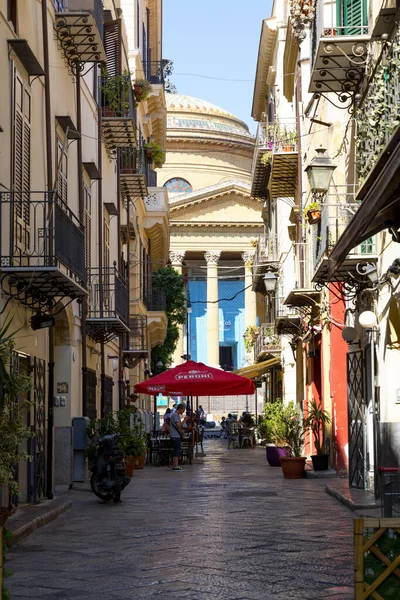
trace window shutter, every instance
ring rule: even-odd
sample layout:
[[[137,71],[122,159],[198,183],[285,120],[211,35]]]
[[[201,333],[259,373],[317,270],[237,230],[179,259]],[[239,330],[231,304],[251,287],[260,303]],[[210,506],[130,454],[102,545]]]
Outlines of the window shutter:
[[[66,204],[68,203],[68,181],[67,183],[68,169],[67,155],[64,149],[64,145],[63,141],[59,138],[57,138],[57,159],[56,168],[58,168],[60,157],[62,156],[60,165],[58,173],[57,192],[60,199]]]
[[[31,135],[30,126],[31,100],[30,95],[22,79],[15,69],[14,74],[14,117],[13,140],[13,178],[12,185],[14,192],[18,192],[14,206],[14,229],[15,233],[14,242],[15,246],[14,251],[19,254],[25,254],[30,245],[30,206],[29,202],[30,194],[30,155]]]
[[[121,38],[121,20],[116,20],[104,24],[104,46],[106,54],[106,67],[109,75],[113,76],[121,74],[121,51],[122,47]]]
[[[344,28],[343,31],[344,35],[360,35],[367,32],[367,17],[366,0],[342,0],[343,4],[343,20],[342,24]]]
[[[84,184],[84,202],[85,206],[84,211],[84,217],[85,239],[85,267],[90,269],[91,263],[91,193],[89,188]]]

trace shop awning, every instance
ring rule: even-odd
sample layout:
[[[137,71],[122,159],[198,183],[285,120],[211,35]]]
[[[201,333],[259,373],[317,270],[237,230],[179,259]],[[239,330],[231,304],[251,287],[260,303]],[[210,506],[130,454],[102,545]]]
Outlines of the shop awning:
[[[280,358],[273,358],[250,366],[244,367],[232,372],[243,377],[251,379],[258,377],[262,375],[270,368],[281,363]]]

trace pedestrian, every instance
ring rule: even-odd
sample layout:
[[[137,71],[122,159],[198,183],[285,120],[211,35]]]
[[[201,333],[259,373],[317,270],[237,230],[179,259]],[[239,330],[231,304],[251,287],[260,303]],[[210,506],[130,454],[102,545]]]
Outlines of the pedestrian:
[[[136,403],[139,398],[140,397],[136,394],[132,393],[129,397],[129,407],[135,414],[138,410],[138,408],[136,404]]]
[[[178,404],[174,403],[171,410],[173,414],[174,413],[175,413],[177,409],[177,405]]]
[[[220,437],[226,438],[227,436],[227,425],[225,416],[223,416],[220,424],[221,428]]]
[[[183,471],[184,469],[179,466],[179,460],[181,456],[182,428],[181,415],[185,412],[186,408],[185,404],[180,403],[176,407],[176,411],[171,414],[170,421],[170,437],[172,441],[173,447],[173,464],[172,471]]]

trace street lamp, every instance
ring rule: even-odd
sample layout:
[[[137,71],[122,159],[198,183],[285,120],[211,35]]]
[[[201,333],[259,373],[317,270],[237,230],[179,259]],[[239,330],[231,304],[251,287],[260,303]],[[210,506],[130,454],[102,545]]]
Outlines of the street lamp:
[[[370,311],[365,311],[360,314],[358,318],[360,326],[364,329],[369,330],[371,330],[375,328],[377,324],[377,318],[374,312]]]
[[[321,199],[325,196],[329,189],[330,184],[333,172],[336,168],[336,166],[329,157],[325,155],[326,149],[322,147],[316,149],[316,154],[308,165],[305,170],[308,176],[310,188],[315,199]]]
[[[263,279],[266,293],[271,294],[275,291],[276,287],[277,279],[276,275],[272,272],[268,272],[264,275]]]

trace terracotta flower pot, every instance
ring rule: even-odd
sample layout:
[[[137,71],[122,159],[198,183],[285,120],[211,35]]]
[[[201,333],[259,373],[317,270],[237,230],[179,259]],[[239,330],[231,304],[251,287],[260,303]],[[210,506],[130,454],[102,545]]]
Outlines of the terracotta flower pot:
[[[147,149],[145,150],[146,156],[146,158],[150,161],[152,161],[153,155],[153,151],[151,149]]]
[[[110,118],[115,117],[115,110],[110,108],[109,106],[104,106],[103,109],[103,117],[107,118],[108,117]]]
[[[302,478],[306,459],[306,457],[281,457],[280,461],[281,461],[282,470],[284,478],[291,479],[297,479]]]
[[[321,214],[320,210],[312,210],[307,213],[307,217],[310,224],[315,224],[319,222],[321,218]]]
[[[283,151],[286,152],[292,152],[294,148],[293,145],[285,145],[287,146],[283,146]]]
[[[142,469],[144,468],[145,460],[145,455],[138,457],[136,457],[135,466],[134,468],[137,469]]]
[[[127,476],[132,477],[133,475],[134,470],[136,461],[136,457],[132,456],[125,456],[125,472]]]

